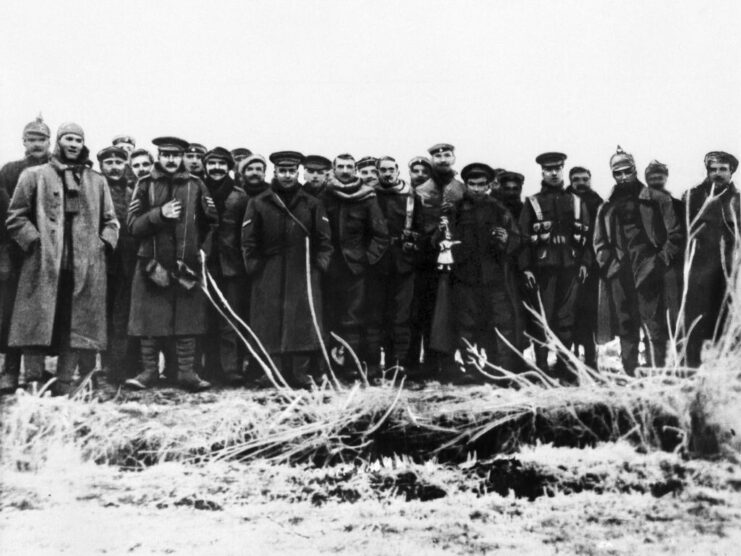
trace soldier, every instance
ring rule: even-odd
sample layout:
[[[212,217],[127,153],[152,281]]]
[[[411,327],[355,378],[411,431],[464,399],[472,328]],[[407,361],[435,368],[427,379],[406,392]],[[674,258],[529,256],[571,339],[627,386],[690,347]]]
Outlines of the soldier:
[[[126,226],[127,215],[132,193],[128,186],[125,176],[128,154],[122,147],[113,146],[104,148],[97,155],[99,165],[109,187],[114,209],[119,225],[119,239],[115,250],[109,251],[107,259],[107,274],[106,311],[108,330],[108,347],[101,355],[103,369],[109,382],[117,384],[138,373],[138,345],[129,339],[127,331],[131,298],[131,284],[136,263],[137,242],[131,235]]]
[[[128,163],[124,167],[124,178],[130,188],[133,188],[137,180],[136,174],[131,167],[130,160],[131,153],[135,150],[136,146],[135,139],[129,135],[121,134],[116,136],[112,140],[112,146],[121,148],[125,151]]]
[[[741,216],[739,209],[739,192],[733,181],[733,175],[739,166],[737,158],[726,152],[714,151],[707,154],[704,160],[707,176],[702,183],[688,191],[685,198],[690,224],[690,239],[696,242],[694,258],[690,261],[688,291],[684,321],[687,331],[695,324],[687,340],[686,357],[688,366],[696,367],[700,366],[703,341],[709,339],[716,342],[722,332],[728,309],[729,298],[726,297],[728,288],[726,272],[731,272],[738,224]]]
[[[375,189],[379,183],[379,175],[377,165],[377,158],[368,156],[358,160],[356,165],[358,176],[364,184]]]
[[[592,252],[591,264],[587,271],[587,278],[580,287],[575,309],[578,316],[575,322],[573,344],[574,351],[578,356],[579,346],[583,346],[584,358],[584,363],[591,368],[597,369],[597,355],[595,338],[598,322],[599,270]],[[585,205],[590,218],[589,226],[586,232],[586,249],[593,250],[594,223],[598,209],[604,200],[591,187],[591,172],[586,168],[575,166],[570,169],[569,176],[570,184],[566,191],[580,198]]]
[[[316,197],[319,196],[326,186],[330,169],[332,164],[330,160],[320,155],[309,155],[305,157],[304,166],[304,190]]]
[[[456,335],[460,342],[460,348],[465,360],[470,360],[471,356],[464,341],[486,350],[487,360],[508,370],[513,370],[515,366],[515,353],[499,335],[516,348],[516,330],[515,307],[518,297],[512,290],[514,283],[512,276],[512,256],[519,247],[519,236],[514,218],[504,206],[491,195],[491,184],[495,177],[494,169],[483,163],[471,163],[460,172],[467,189],[462,199],[456,205],[452,221],[453,239],[460,242],[453,247],[452,290]]]
[[[586,279],[592,256],[591,250],[586,248],[589,214],[584,202],[564,189],[563,170],[566,155],[558,152],[548,152],[538,156],[535,160],[542,168],[542,183],[540,192],[528,198],[518,220],[522,238],[529,238],[529,245],[524,246],[520,253],[519,266],[524,275],[526,288],[531,292],[530,305],[538,310],[542,301],[545,323],[566,347],[572,344],[575,318],[575,305],[580,284]],[[537,367],[548,373],[548,347],[535,344],[534,348]],[[567,382],[571,377],[567,374],[563,360],[560,356],[555,375]],[[545,332],[540,326],[535,339],[545,341]]]
[[[426,182],[430,178],[432,166],[430,160],[425,157],[419,156],[411,159],[408,164],[410,183],[413,189]]]
[[[185,170],[203,181],[205,178],[205,172],[203,158],[208,149],[204,145],[197,143],[189,143],[189,144],[184,154],[183,163]]]
[[[159,352],[168,350],[166,344],[173,342],[180,384],[189,390],[200,391],[209,388],[210,384],[199,377],[195,371],[196,337],[206,332],[206,298],[198,287],[199,252],[211,228],[217,221],[216,208],[204,184],[183,168],[183,155],[189,143],[176,137],[160,137],[151,141],[159,148],[158,159],[150,175],[139,180],[130,205],[127,222],[131,233],[140,243],[132,288],[132,300],[129,324],[129,334],[140,338],[141,359],[143,371],[134,378],[126,381],[128,387],[145,390],[159,379]]]
[[[674,331],[676,327],[683,287],[684,256],[686,237],[686,213],[683,201],[674,197],[666,188],[669,172],[668,167],[657,160],[652,160],[645,170],[646,185],[650,188],[665,192],[671,197],[676,218],[680,226],[682,240],[680,248],[680,254],[674,258],[671,265],[666,269],[664,295],[667,298],[664,306],[671,310],[669,317],[670,329]]]
[[[329,328],[343,338],[358,355],[365,324],[364,313],[366,274],[368,269],[378,262],[388,247],[389,239],[386,223],[377,201],[374,189],[361,181],[356,175],[355,159],[349,154],[340,154],[333,161],[333,173],[329,176],[327,186],[319,198],[323,202],[330,223],[333,252],[326,279],[325,296]],[[332,348],[337,360],[348,374],[352,369],[350,356],[338,345]]]
[[[415,188],[415,194],[419,199],[422,217],[423,235],[415,280],[416,304],[413,310],[413,337],[422,339],[411,345],[408,366],[414,369],[418,367],[420,354],[424,350],[424,365],[422,376],[430,376],[450,363],[450,346],[439,346],[445,351],[438,351],[431,348],[432,323],[436,308],[439,273],[437,269],[438,248],[433,240],[441,224],[442,217],[449,217],[454,205],[462,199],[465,191],[465,184],[456,178],[454,146],[448,143],[438,143],[427,149],[431,157],[430,179]],[[441,320],[452,323],[452,315],[441,314]],[[442,314],[447,311],[447,302],[445,307],[440,307]]]
[[[376,190],[378,204],[386,222],[390,239],[390,246],[377,263],[368,269],[366,295],[368,300],[366,309],[367,321],[367,359],[372,373],[379,369],[381,348],[385,352],[385,366],[397,365],[401,367],[405,366],[410,344],[410,319],[414,288],[414,266],[421,226],[421,213],[411,187],[399,178],[399,168],[396,160],[389,156],[383,156],[377,162],[380,182]]]
[[[137,180],[142,177],[149,175],[154,162],[152,155],[145,149],[135,149],[130,155],[129,160],[130,166]]]
[[[322,294],[319,276],[327,270],[332,252],[328,219],[320,202],[301,188],[298,182],[298,168],[303,158],[300,152],[284,151],[271,154],[275,176],[269,189],[249,202],[242,226],[242,251],[247,273],[252,278],[252,303],[250,320],[255,332],[284,376],[292,386],[304,387],[310,384],[311,363],[316,361],[321,344]],[[318,320],[313,321],[312,306]]]
[[[95,365],[95,352],[106,348],[106,285],[105,252],[116,247],[119,227],[106,181],[101,175],[90,169],[87,148],[84,144],[84,132],[78,124],[64,123],[57,129],[57,143],[54,154],[47,164],[26,169],[21,175],[8,211],[7,228],[10,236],[23,251],[19,282],[10,332],[9,345],[31,351],[59,355],[56,381],[52,386],[52,392],[58,395],[71,393],[75,371],[78,367],[81,375],[91,373]],[[40,368],[31,372],[35,376],[40,375]]]
[[[641,328],[645,327],[647,334],[644,339],[648,365],[664,366],[667,334],[665,298],[662,294],[666,270],[676,256],[680,256],[681,242],[681,230],[675,216],[669,194],[647,187],[638,180],[633,157],[619,147],[610,160],[610,166],[616,183],[609,197],[600,208],[595,222],[594,239],[595,256],[601,272],[598,342],[610,341],[616,335],[620,336],[622,364],[626,373],[633,375],[638,364],[638,346]]]
[[[23,159],[7,163],[0,170],[0,350],[5,353],[2,372],[0,372],[0,393],[11,393],[18,387],[21,364],[21,349],[7,346],[14,301],[18,285],[19,270],[22,259],[22,253],[17,245],[11,240],[6,228],[7,209],[21,173],[27,168],[47,163],[49,159],[50,130],[39,114],[38,118],[24,126],[22,138],[25,154]],[[26,382],[36,382],[42,379],[41,373],[44,365],[43,356],[29,356],[37,359],[26,363]],[[30,373],[38,371],[38,376]]]
[[[243,147],[239,147],[231,150],[231,154],[235,164],[237,166],[246,158],[253,154],[251,150]]]
[[[258,154],[250,154],[239,162],[238,170],[237,174],[238,182],[247,194],[249,198],[254,198],[266,190],[271,186],[265,180],[267,162],[264,157]]]
[[[245,302],[248,296],[248,287],[241,249],[241,229],[248,198],[246,194],[229,175],[234,163],[230,152],[222,147],[215,147],[204,155],[206,177],[205,184],[214,202],[218,216],[218,226],[212,242],[212,249],[207,262],[207,266],[228,303],[241,318],[245,318]],[[243,354],[236,334],[227,321],[215,311],[211,311],[210,332],[204,344],[206,360],[206,368],[210,370],[209,378],[219,378],[229,384],[240,384],[244,379],[242,372]]]

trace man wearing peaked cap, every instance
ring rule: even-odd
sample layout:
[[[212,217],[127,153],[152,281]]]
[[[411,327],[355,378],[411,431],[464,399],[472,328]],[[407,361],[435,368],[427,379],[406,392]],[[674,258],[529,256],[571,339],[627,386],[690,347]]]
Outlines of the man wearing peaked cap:
[[[327,269],[332,250],[329,234],[329,225],[321,203],[302,189],[298,181],[298,167],[305,157],[294,150],[270,154],[270,160],[275,164],[273,181],[267,191],[250,200],[242,224],[241,240],[243,258],[247,273],[252,281],[250,308],[250,324],[290,386],[307,387],[311,384],[310,374],[319,379],[319,352],[323,341],[321,276]]]
[[[205,179],[204,159],[207,149],[204,145],[197,143],[190,143],[185,150],[183,161],[186,170],[202,180]]]
[[[671,197],[665,192],[647,187],[638,180],[634,158],[619,147],[610,160],[615,185],[610,195],[600,208],[594,226],[594,243],[595,256],[600,269],[600,285],[598,343],[610,342],[617,335],[620,339],[622,364],[626,373],[633,375],[637,366],[641,329],[647,332],[644,341],[647,366],[664,367],[668,334],[667,315],[676,316],[678,296],[676,278],[669,272],[677,257],[682,257],[682,230],[674,211]]]
[[[573,340],[573,333],[576,316],[575,304],[580,286],[586,279],[593,251],[587,246],[587,234],[590,219],[587,207],[579,197],[565,190],[564,186],[563,171],[566,155],[559,152],[546,152],[536,157],[536,162],[541,165],[542,179],[540,192],[528,198],[520,214],[519,225],[521,237],[527,240],[519,254],[519,268],[523,273],[530,298],[525,301],[533,307],[539,307],[538,293],[542,300],[546,323],[564,345],[570,346]],[[550,372],[548,365],[548,348],[534,345],[537,366],[544,372]],[[568,381],[574,379],[567,371],[565,361],[560,357],[553,376]],[[545,338],[545,332],[542,327],[538,327],[537,336],[542,342]]]
[[[304,190],[316,197],[323,191],[326,186],[329,171],[331,168],[331,161],[325,157],[318,155],[307,155],[304,161]]]
[[[466,182],[473,177],[484,176],[489,183],[494,179],[495,175],[494,169],[490,166],[488,164],[476,162],[465,166],[461,172],[461,178]]]
[[[411,159],[408,164],[410,183],[413,189],[427,181],[430,177],[432,167],[429,158],[418,156]]]
[[[109,146],[98,152],[97,157],[101,172],[106,179],[119,225],[119,240],[114,250],[109,251],[106,266],[108,274],[107,280],[106,309],[108,329],[108,347],[101,355],[102,366],[108,381],[113,384],[118,384],[138,373],[138,342],[128,336],[128,323],[131,298],[131,285],[136,263],[137,242],[129,232],[126,224],[128,209],[132,194],[125,172],[129,156],[125,149],[118,146]]]
[[[121,134],[113,137],[111,144],[118,147],[123,148],[129,155],[136,147],[136,143],[134,138],[129,135]]]
[[[142,372],[125,383],[130,388],[143,389],[153,386],[159,378],[159,354],[162,350],[168,359],[174,356],[177,365],[168,360],[169,368],[177,367],[178,381],[186,389],[198,392],[211,386],[196,373],[196,338],[207,331],[207,313],[206,298],[197,286],[200,268],[199,249],[208,249],[205,239],[218,220],[215,203],[203,182],[185,170],[182,164],[183,154],[188,147],[187,141],[174,137],[161,137],[152,141],[159,149],[158,158],[149,175],[141,178],[137,184],[129,207],[127,220],[128,228],[140,244],[136,269],[132,285],[132,299],[129,322],[129,334],[140,339]]]
[[[444,367],[452,368],[452,355],[446,346],[433,346],[430,342],[432,334],[432,323],[437,297],[439,273],[437,269],[437,260],[438,250],[432,239],[437,234],[443,220],[449,218],[454,206],[462,199],[466,189],[464,183],[456,178],[454,167],[456,160],[453,144],[439,142],[428,149],[431,157],[431,165],[430,178],[415,189],[415,194],[419,199],[424,224],[422,233],[427,239],[424,243],[426,247],[421,252],[415,279],[415,305],[412,318],[412,335],[415,340],[410,349],[410,358],[409,365],[413,368],[419,367],[419,358],[424,343],[425,362],[422,374],[430,377]],[[443,314],[451,308],[441,305],[439,309]],[[421,337],[421,342],[416,340]]]
[[[688,207],[691,237],[696,241],[695,253],[689,270],[688,291],[684,321],[686,327],[699,320],[689,336],[687,344],[687,365],[694,367],[700,366],[703,341],[708,339],[714,342],[718,340],[716,333],[723,333],[723,324],[727,316],[729,300],[726,296],[729,285],[727,281],[727,269],[733,268],[733,256],[736,245],[736,236],[733,223],[741,221],[739,206],[741,202],[739,191],[733,180],[733,175],[738,167],[737,157],[722,151],[711,151],[704,158],[706,174],[704,181],[687,192],[683,204]]]
[[[116,247],[119,228],[109,190],[104,177],[91,169],[83,129],[75,123],[64,123],[57,130],[57,143],[53,156],[47,164],[27,169],[20,178],[8,211],[7,232],[23,252],[18,289],[11,323],[9,344],[35,354],[58,354],[57,379],[52,388],[54,394],[65,394],[71,392],[76,369],[82,377],[93,371],[95,364],[95,352],[106,349],[106,251]],[[31,376],[39,376],[42,369],[31,369]]]
[[[503,171],[498,177],[500,188],[499,199],[512,214],[518,221],[523,205],[521,198],[524,181],[524,176],[519,173],[511,171]]]
[[[229,173],[234,164],[231,152],[222,147],[215,147],[202,156],[205,167],[205,184],[215,204],[219,222],[212,239],[212,248],[207,260],[207,267],[227,301],[242,320],[247,317],[246,312],[248,284],[241,255],[241,226],[248,199],[247,194],[239,187]],[[217,380],[230,384],[238,384],[244,382],[243,367],[244,354],[236,334],[226,320],[222,318],[216,310],[210,308],[209,331],[203,342],[205,359],[204,378],[208,380]]]
[[[377,166],[377,160],[375,157],[367,156],[357,161],[356,166],[359,178],[363,181],[364,184],[370,187],[375,188],[379,185],[379,176]]]
[[[9,203],[22,172],[27,168],[42,165],[49,161],[50,131],[40,114],[37,118],[24,126],[22,140],[25,152],[22,159],[6,163],[0,170],[0,270],[0,334],[0,352],[5,353],[2,371],[0,371],[0,393],[14,392],[18,385],[22,353],[20,349],[7,346],[7,342],[14,301],[18,285],[20,254],[17,247],[6,232],[5,224]],[[25,363],[27,382],[40,381],[42,376],[30,376],[29,369],[43,369],[43,356],[35,356],[37,360]]]
[[[237,147],[239,148],[232,149],[231,152],[233,158],[235,162],[235,164],[239,164],[242,160],[249,156],[253,154],[251,150],[243,147]]]

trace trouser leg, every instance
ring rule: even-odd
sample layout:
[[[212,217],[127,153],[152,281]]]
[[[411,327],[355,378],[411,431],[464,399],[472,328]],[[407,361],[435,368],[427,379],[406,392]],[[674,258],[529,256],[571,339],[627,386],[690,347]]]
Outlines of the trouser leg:
[[[367,303],[365,309],[366,332],[365,337],[365,358],[370,366],[377,366],[380,362],[380,353],[385,344],[386,330],[389,323],[384,321],[387,311],[387,299],[390,276],[371,271],[367,274],[366,285],[366,295]]]
[[[621,351],[621,358],[624,371],[631,376],[635,376],[635,370],[638,365],[639,339],[640,341],[638,330],[624,335],[620,337]]]
[[[126,380],[125,384],[129,387],[137,389],[145,389],[155,384],[159,379],[159,356],[161,343],[158,338],[150,337],[141,337],[139,339],[141,370],[139,374],[133,378]]]
[[[200,378],[195,370],[196,358],[196,338],[191,336],[175,338],[175,347],[177,360],[178,374],[178,381],[181,386],[187,389],[195,392],[207,389],[211,386],[208,382]]]
[[[393,335],[389,352],[386,358],[386,367],[394,365],[404,365],[410,349],[411,339],[410,321],[412,304],[414,293],[414,277],[412,273],[395,275],[391,309],[391,319],[393,323]]]
[[[0,374],[0,393],[9,393],[15,391],[19,385],[22,351],[18,348],[8,348],[6,351],[2,371]]]
[[[641,320],[645,330],[646,361],[648,366],[664,367],[665,363],[666,346],[668,335],[666,319],[664,308],[662,290],[663,283],[655,279],[637,289],[638,306]]]

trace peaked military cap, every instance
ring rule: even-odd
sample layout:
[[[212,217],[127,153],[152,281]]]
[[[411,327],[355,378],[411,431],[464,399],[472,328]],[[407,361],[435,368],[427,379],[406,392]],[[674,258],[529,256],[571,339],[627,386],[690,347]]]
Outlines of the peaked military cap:
[[[408,166],[409,169],[418,164],[421,164],[425,166],[429,169],[432,167],[431,162],[427,157],[420,156],[416,156],[409,161]]]
[[[169,136],[164,136],[153,139],[152,143],[159,148],[160,151],[171,151],[184,152],[188,148],[189,144],[188,142],[177,137]]]
[[[539,155],[535,158],[535,162],[541,166],[563,165],[565,160],[567,159],[567,155],[563,153],[557,152],[547,152]]]
[[[128,160],[128,154],[123,148],[113,145],[104,148],[97,153],[97,158],[99,162],[112,158],[118,158],[124,161]]]
[[[428,151],[430,155],[443,152],[448,151],[454,152],[455,148],[452,144],[446,143],[438,143],[429,148]]]
[[[185,153],[191,153],[206,154],[208,150],[204,145],[197,143],[190,143],[186,149]]]
[[[297,166],[303,163],[304,157],[300,152],[294,151],[279,151],[273,153],[269,156],[269,160],[276,166]]]
[[[111,144],[115,146],[121,143],[125,143],[130,144],[135,147],[136,145],[135,139],[131,135],[120,134],[113,137]]]
[[[657,160],[652,160],[648,165],[645,170],[645,175],[647,176],[651,174],[662,174],[668,176],[669,172],[667,166]]]
[[[731,173],[735,173],[738,167],[738,161],[736,157],[726,152],[722,151],[712,151],[707,153],[704,159],[704,163],[706,168],[712,162],[724,164],[729,164],[730,166]]]
[[[625,152],[620,145],[618,145],[615,153],[610,159],[610,167],[613,172],[625,168],[635,168],[635,162],[633,156],[630,154]]]
[[[486,176],[489,181],[493,180],[495,176],[494,168],[484,163],[476,162],[467,165],[462,169],[461,174],[462,179],[466,181],[470,178],[476,177],[481,175]]]
[[[305,168],[316,170],[326,170],[330,169],[332,164],[330,160],[320,155],[307,155],[304,160],[303,164]]]
[[[497,176],[500,184],[503,184],[511,181],[516,182],[519,186],[523,185],[525,180],[524,175],[513,171],[506,171],[506,170]]]
[[[249,156],[253,154],[251,150],[250,150],[246,148],[240,147],[231,150],[231,153],[234,158],[243,157]]]
[[[40,113],[35,120],[25,125],[23,132],[24,136],[27,134],[35,134],[42,135],[48,138],[50,137],[50,129],[47,124],[43,121],[43,117]]]
[[[365,167],[371,166],[376,167],[377,159],[374,157],[366,156],[357,161],[356,168],[359,170]]]
[[[213,148],[209,151],[204,154],[203,160],[204,164],[213,159],[220,159],[225,161],[231,170],[234,166],[234,160],[232,156],[230,151],[222,147],[216,147]]]

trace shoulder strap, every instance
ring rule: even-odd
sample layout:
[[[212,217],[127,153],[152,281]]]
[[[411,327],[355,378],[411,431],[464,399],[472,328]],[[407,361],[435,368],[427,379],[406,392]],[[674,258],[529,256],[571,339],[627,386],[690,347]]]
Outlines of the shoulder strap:
[[[528,198],[535,213],[537,220],[542,221],[543,219],[543,213],[540,204],[535,195],[528,197]]]
[[[312,236],[311,235],[306,227],[288,208],[278,194],[272,193],[273,196],[277,201],[281,209],[301,228],[308,237]]]
[[[413,223],[414,207],[415,202],[414,197],[414,193],[412,192],[406,197],[406,208],[405,223],[404,227],[405,231],[410,231],[412,227]]]
[[[574,218],[577,222],[581,220],[581,199],[576,195],[572,193],[573,206],[574,210]]]

